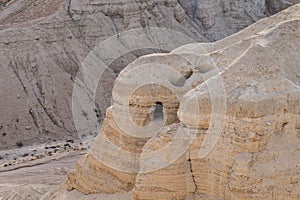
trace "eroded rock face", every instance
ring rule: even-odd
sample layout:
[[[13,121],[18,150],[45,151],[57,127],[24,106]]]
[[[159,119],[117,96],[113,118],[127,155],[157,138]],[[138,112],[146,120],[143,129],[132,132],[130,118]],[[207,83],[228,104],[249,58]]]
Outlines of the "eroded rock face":
[[[253,1],[257,3],[238,1],[178,1],[162,0],[146,1],[136,0],[98,1],[86,0],[82,1],[76,0],[55,0],[51,1],[39,0],[13,0],[0,9],[0,28],[1,92],[2,98],[0,102],[1,110],[0,133],[0,148],[4,149],[16,147],[18,142],[27,145],[72,137],[77,137],[71,111],[73,82],[81,63],[92,49],[105,39],[111,36],[133,28],[163,27],[181,32],[198,42],[205,42],[222,38],[239,30],[259,19],[268,16],[267,7],[264,1]],[[110,95],[101,95],[110,93],[115,76],[106,75],[99,90],[98,107],[94,114],[102,121],[106,109],[110,104]],[[128,64],[139,56],[155,52],[161,52],[161,48],[148,51],[142,50],[128,53],[122,62],[115,61],[111,67],[116,74]],[[276,5],[272,9],[276,11],[282,8]],[[188,43],[175,43],[176,47]]]
[[[108,111],[103,127],[93,144],[88,155],[81,160],[69,175],[66,183],[69,189],[76,189],[87,194],[96,193],[114,193],[133,190],[132,199],[237,199],[299,199],[300,187],[300,150],[300,82],[299,78],[300,32],[300,5],[296,5],[267,19],[257,22],[239,33],[214,43],[185,45],[167,54],[156,54],[139,58],[124,69],[116,80],[113,92],[114,103]],[[144,86],[136,88],[132,94],[119,88],[133,88],[139,85],[138,73],[144,73]],[[155,118],[155,110],[158,102],[163,106],[163,118]],[[153,135],[151,131],[158,127],[154,125],[162,125]],[[132,123],[136,124],[136,129],[131,129],[130,118]],[[112,177],[108,180],[94,177]],[[176,118],[173,111],[178,109]],[[154,76],[157,84],[152,82]]]
[[[164,5],[164,1],[159,1],[145,9],[146,4],[141,1],[66,1],[62,0],[52,1],[27,1],[19,0],[10,3],[0,11],[0,15],[1,83],[1,92],[2,98],[0,103],[1,107],[0,134],[0,148],[3,149],[16,147],[17,142],[27,145],[72,137],[77,137],[71,110],[73,81],[83,60],[93,48],[106,38],[129,29],[156,26],[168,27],[172,29],[184,30],[186,34],[197,41],[208,41],[188,22],[178,22],[175,16],[176,10],[173,5]],[[110,97],[112,84],[115,78],[111,73],[106,73],[101,81],[99,89],[98,107],[93,114],[102,120],[106,109],[110,104]],[[141,50],[133,52],[129,51],[121,61],[116,60],[111,67],[116,74],[130,62],[142,55],[162,51],[161,49]],[[188,42],[174,44],[178,47]],[[163,17],[167,12],[168,16]],[[124,49],[129,48],[124,45]]]

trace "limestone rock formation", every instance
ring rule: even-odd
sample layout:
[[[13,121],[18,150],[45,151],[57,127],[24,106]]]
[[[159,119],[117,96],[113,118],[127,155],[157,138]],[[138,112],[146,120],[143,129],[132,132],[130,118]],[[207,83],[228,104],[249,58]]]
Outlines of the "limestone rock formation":
[[[155,54],[141,57],[126,67],[116,80],[113,90],[114,104],[107,111],[106,119],[87,156],[83,157],[69,175],[66,183],[69,190],[76,189],[86,194],[97,193],[114,193],[133,190],[132,199],[140,200],[193,199],[299,199],[300,195],[300,70],[300,3],[264,20],[259,21],[240,32],[217,42],[190,44],[181,47],[167,54]]]
[[[127,30],[139,27],[143,28],[157,26],[179,31],[199,42],[219,39],[227,36],[270,14],[284,8],[298,1],[276,1],[276,4],[271,1],[244,1],[240,0],[228,1],[205,1],[183,0],[178,2],[173,0],[156,0],[152,1],[132,0],[53,0],[49,1],[43,0],[14,0],[10,1],[1,1],[0,16],[0,69],[1,92],[0,148],[4,149],[17,147],[17,144],[28,145],[38,142],[44,142],[72,137],[76,137],[71,110],[71,101],[73,81],[80,64],[92,49],[105,39],[111,36]],[[107,76],[101,83],[105,89],[99,89],[100,96],[95,114],[101,121],[105,113],[105,109],[110,105],[110,95],[101,95],[111,93],[111,87],[114,77]],[[130,52],[122,58],[113,63],[111,67],[116,74],[133,60],[142,55],[161,51],[156,49]],[[174,47],[188,43],[175,43]],[[151,38],[149,34],[145,40]]]
[[[176,9],[172,6],[165,6],[163,0],[149,7],[149,12],[146,18],[147,9],[140,10],[138,6],[143,1],[82,1],[74,0],[70,1],[60,0],[51,1],[39,0],[24,1],[20,0],[11,2],[1,9],[0,13],[1,87],[2,98],[0,102],[1,109],[0,132],[0,149],[17,147],[16,142],[28,145],[38,142],[44,142],[72,137],[78,137],[74,126],[71,109],[73,81],[83,60],[93,48],[106,38],[129,29],[150,26],[157,26],[168,27],[172,29],[184,30],[186,34],[198,41],[207,41],[188,23],[179,23],[173,15]],[[98,107],[93,114],[101,119],[105,115],[105,110],[110,104],[110,96],[104,93],[111,94],[111,89],[114,78],[108,74],[101,83],[98,92],[102,98],[98,98]],[[141,51],[130,52],[122,58],[113,63],[112,69],[117,73],[130,62],[142,55],[159,51],[159,49]],[[174,48],[186,43],[181,42],[172,44]],[[167,11],[170,15],[163,18],[162,17]]]

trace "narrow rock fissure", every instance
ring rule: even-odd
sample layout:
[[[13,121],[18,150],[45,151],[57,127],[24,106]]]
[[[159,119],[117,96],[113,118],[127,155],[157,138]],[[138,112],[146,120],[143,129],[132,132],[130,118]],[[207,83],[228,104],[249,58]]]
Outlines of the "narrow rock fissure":
[[[71,10],[71,1],[73,0],[69,0],[67,7],[67,12],[73,22],[75,22],[75,20],[74,20],[70,10]]]
[[[191,174],[193,183],[194,185],[194,189],[193,194],[196,193],[196,192],[198,189],[195,179],[194,173],[193,172],[193,168],[191,158],[190,151],[189,154],[189,159],[188,160]]]

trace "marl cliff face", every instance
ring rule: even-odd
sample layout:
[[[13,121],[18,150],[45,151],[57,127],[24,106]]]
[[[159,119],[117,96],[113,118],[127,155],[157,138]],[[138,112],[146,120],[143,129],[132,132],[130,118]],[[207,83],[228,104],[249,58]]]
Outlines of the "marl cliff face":
[[[40,0],[13,0],[0,9],[0,67],[1,71],[0,75],[1,87],[0,93],[2,97],[0,103],[1,110],[0,119],[0,148],[4,149],[17,147],[17,144],[28,145],[62,139],[77,137],[72,115],[71,108],[73,81],[83,60],[95,46],[105,39],[129,29],[152,27],[162,27],[181,32],[198,42],[207,42],[223,38],[242,29],[261,18],[268,16],[268,3],[261,1],[222,1],[197,1],[187,0],[183,1],[165,0],[142,1],[124,0],[113,1],[71,0],[56,0],[52,1]],[[99,89],[99,94],[109,94],[100,96],[97,100],[98,107],[95,112],[101,122],[105,113],[105,109],[110,105],[110,97],[112,85],[115,76],[105,76],[101,83],[103,87]],[[119,62],[115,62],[111,67],[116,74],[129,63],[138,57],[155,51],[140,50],[128,54]]]
[[[153,54],[139,58],[125,68],[116,80],[113,92],[114,104],[109,108],[101,130],[95,139],[87,155],[78,162],[73,171],[69,173],[66,185],[69,190],[76,189],[86,194],[107,193],[111,194],[132,191],[132,199],[140,200],[159,199],[208,199],[239,200],[264,199],[268,200],[279,199],[299,199],[300,185],[299,155],[300,143],[300,57],[300,3],[266,19],[260,21],[234,35],[213,43],[196,43],[183,46],[167,54]],[[162,121],[161,128],[153,135],[149,137],[148,125],[158,124]],[[154,115],[158,105],[162,105],[163,118]],[[128,118],[132,118],[132,122],[138,125],[134,130]],[[156,76],[156,82],[146,82],[152,78]],[[181,82],[182,77],[186,78],[185,82]],[[140,88],[138,83],[145,83]],[[127,93],[136,88],[132,94]],[[125,109],[129,105],[129,113]]]

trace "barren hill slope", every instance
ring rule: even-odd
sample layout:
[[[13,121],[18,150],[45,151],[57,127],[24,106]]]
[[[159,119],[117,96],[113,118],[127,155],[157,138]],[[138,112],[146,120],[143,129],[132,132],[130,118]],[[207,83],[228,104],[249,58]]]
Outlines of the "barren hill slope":
[[[138,0],[109,0],[105,1],[79,0],[14,0],[7,2],[3,0],[0,12],[0,82],[1,86],[0,91],[1,97],[0,104],[1,110],[0,119],[0,149],[4,149],[68,138],[78,137],[73,122],[71,107],[71,100],[73,80],[81,63],[91,50],[106,38],[130,29],[157,26],[179,31],[198,42],[206,42],[210,40],[216,40],[227,36],[270,14],[291,5],[289,3],[280,1],[275,5],[270,1],[226,1],[222,0],[216,1],[199,1],[185,0],[181,1],[167,0],[144,1]],[[97,101],[99,106],[95,112],[100,121],[104,115],[104,111],[110,104],[109,97],[101,94],[106,93],[110,94],[113,77],[107,76],[101,83],[105,88],[100,89],[101,96]],[[161,48],[131,52],[111,67],[116,74],[131,61],[144,54],[161,51]],[[174,40],[173,48],[192,42]]]
[[[264,199],[268,200],[279,199],[300,199],[300,68],[300,3],[271,17],[257,22],[239,33],[213,43],[198,43],[185,45],[167,54],[153,54],[139,58],[125,68],[116,80],[113,90],[114,103],[107,111],[106,119],[88,154],[81,159],[68,177],[66,185],[69,190],[75,189],[87,194],[132,192],[132,199],[140,200],[159,199],[223,199],[237,200]],[[160,104],[160,116],[155,112]],[[146,74],[143,78],[139,74]]]

